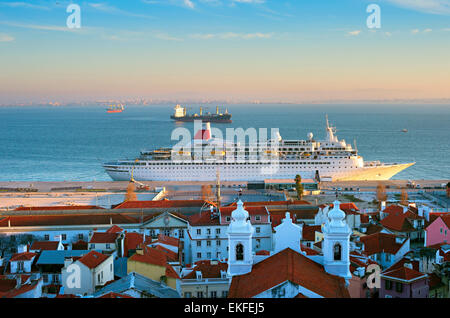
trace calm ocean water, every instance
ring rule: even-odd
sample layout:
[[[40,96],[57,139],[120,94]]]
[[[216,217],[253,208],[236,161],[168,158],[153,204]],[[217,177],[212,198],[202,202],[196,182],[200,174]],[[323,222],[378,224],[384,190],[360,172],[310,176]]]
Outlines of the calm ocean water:
[[[107,114],[104,107],[0,107],[0,181],[70,181],[111,180],[101,167],[102,162],[123,158],[135,158],[142,149],[173,145],[170,132],[176,127],[185,127],[193,131],[193,123],[176,124],[168,118],[173,111],[173,106],[128,106],[124,112],[119,114]],[[228,105],[228,109],[233,115],[233,124],[211,124],[224,130],[228,127],[278,128],[284,139],[305,139],[310,131],[319,139],[325,136],[325,114],[328,114],[330,122],[337,127],[339,138],[351,143],[356,139],[358,150],[365,160],[379,160],[383,162],[406,162],[415,161],[416,165],[396,175],[393,179],[450,179],[450,106],[407,105],[254,105]],[[198,104],[188,108],[188,112],[198,112]],[[209,106],[205,111],[215,112],[215,106]],[[401,129],[409,129],[404,134]]]

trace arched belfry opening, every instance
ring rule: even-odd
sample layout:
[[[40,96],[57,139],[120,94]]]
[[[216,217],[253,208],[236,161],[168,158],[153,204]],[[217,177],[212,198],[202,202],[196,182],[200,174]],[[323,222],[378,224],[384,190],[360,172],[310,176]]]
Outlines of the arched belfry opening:
[[[342,248],[341,244],[337,243],[334,246],[333,250],[334,254],[334,260],[337,261],[341,261],[342,259]]]
[[[236,252],[236,260],[239,261],[243,261],[244,259],[244,248],[242,244],[240,243],[239,242],[236,246],[235,250]]]

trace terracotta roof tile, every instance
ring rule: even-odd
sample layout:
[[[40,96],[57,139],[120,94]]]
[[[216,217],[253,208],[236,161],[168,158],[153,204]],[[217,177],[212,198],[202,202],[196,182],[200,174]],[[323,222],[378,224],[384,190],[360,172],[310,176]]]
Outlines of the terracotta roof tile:
[[[81,263],[85,265],[89,268],[91,269],[95,268],[106,260],[107,260],[109,256],[107,255],[102,254],[95,251],[91,251],[77,260],[81,262]]]
[[[195,279],[196,277],[196,271],[200,271],[202,273],[202,277],[205,278],[221,278],[221,271],[225,271],[226,272],[228,268],[228,264],[227,263],[217,262],[216,264],[212,264],[210,260],[204,260],[196,262],[192,272],[191,272],[182,278],[187,279]]]
[[[345,285],[345,281],[343,278],[326,273],[323,266],[313,261],[307,257],[288,248],[278,253],[273,255],[254,265],[251,272],[247,274],[233,277],[229,292],[229,298],[249,298],[255,296],[280,284],[286,281],[290,281],[295,284],[302,286],[324,297],[336,298],[345,297],[349,298],[349,293]]]
[[[25,252],[21,253],[17,253],[12,256],[10,260],[11,261],[28,261],[33,259],[37,254],[35,253],[28,252]]]
[[[205,200],[157,200],[155,201],[126,201],[114,207],[116,209],[135,209],[156,208],[180,208],[197,207],[201,208],[205,204]]]
[[[110,233],[104,232],[106,233],[100,232],[94,232],[89,242],[90,243],[98,243],[102,244],[109,243],[115,243],[118,236],[118,233]]]
[[[402,267],[390,271],[386,271],[381,274],[384,276],[386,276],[390,278],[395,278],[404,280],[409,281],[414,280],[421,277],[426,278],[426,274],[424,274],[418,271],[406,267]]]
[[[34,241],[30,248],[30,250],[57,250],[58,247],[60,242],[58,241]]]
[[[317,232],[321,232],[321,225],[316,225],[312,226],[308,225],[304,225],[303,227],[302,238],[303,241],[315,241],[315,233]]]
[[[360,239],[363,244],[364,242],[364,250],[365,254],[370,255],[368,256],[375,254],[383,252],[383,251],[392,254],[396,254],[401,247],[402,247],[404,243],[396,243],[396,236],[392,234],[388,234],[379,232],[381,233],[377,233],[361,237]]]
[[[96,206],[90,205],[86,205],[88,206],[56,206],[26,207],[20,207],[15,209],[15,211],[36,211],[34,210],[40,211],[67,210],[78,210],[99,209],[104,209],[104,208]]]

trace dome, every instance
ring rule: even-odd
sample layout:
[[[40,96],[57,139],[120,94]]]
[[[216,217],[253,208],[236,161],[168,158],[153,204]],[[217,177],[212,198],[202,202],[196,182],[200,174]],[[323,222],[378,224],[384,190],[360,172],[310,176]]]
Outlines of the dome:
[[[328,212],[328,218],[334,223],[338,222],[342,222],[345,218],[346,216],[345,212],[340,209],[340,202],[336,200],[333,204],[333,208],[332,210]]]
[[[249,215],[247,211],[243,208],[243,203],[240,199],[237,203],[237,208],[232,213],[232,219],[237,222],[246,222],[247,219]]]

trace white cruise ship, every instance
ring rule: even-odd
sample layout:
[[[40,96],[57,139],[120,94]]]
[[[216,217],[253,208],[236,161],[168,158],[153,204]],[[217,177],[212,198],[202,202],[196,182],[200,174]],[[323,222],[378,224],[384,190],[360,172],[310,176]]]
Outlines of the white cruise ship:
[[[308,140],[284,140],[278,135],[264,143],[257,142],[250,145],[243,146],[223,139],[212,138],[210,124],[206,123],[196,134],[193,140],[182,148],[176,147],[159,149],[148,151],[142,151],[139,158],[131,160],[119,160],[115,162],[110,162],[103,165],[106,171],[113,180],[120,181],[126,181],[132,179],[142,181],[214,181],[219,173],[221,181],[263,181],[267,179],[294,179],[296,175],[300,174],[302,178],[327,181],[368,180],[387,180],[401,171],[413,165],[415,163],[382,163],[378,161],[365,162],[355,149],[343,140],[339,140],[335,134],[335,129],[326,120],[326,138],[322,140],[315,140],[312,133],[308,134]]]

